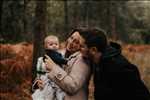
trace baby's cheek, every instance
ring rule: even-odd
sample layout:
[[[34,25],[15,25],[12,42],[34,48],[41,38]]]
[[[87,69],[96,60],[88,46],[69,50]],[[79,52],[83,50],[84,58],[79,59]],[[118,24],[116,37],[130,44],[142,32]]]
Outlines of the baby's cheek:
[[[51,46],[47,46],[46,50],[47,49],[53,49],[53,47]]]

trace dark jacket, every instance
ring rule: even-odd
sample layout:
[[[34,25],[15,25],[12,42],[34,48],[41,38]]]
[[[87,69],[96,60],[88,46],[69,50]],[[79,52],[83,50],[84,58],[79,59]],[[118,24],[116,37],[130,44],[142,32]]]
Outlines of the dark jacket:
[[[67,64],[67,59],[64,58],[59,52],[52,50],[48,50],[46,49],[45,51],[48,56],[57,64],[61,66],[64,64]],[[43,60],[45,60],[45,56],[44,55]]]
[[[140,76],[139,72],[136,66],[130,63],[125,57],[121,55],[121,49],[119,45],[115,44],[108,46],[103,54],[102,58],[99,64],[97,65],[95,65],[94,74],[94,80],[95,90],[94,97],[95,95],[95,100],[150,100],[150,94],[148,90],[141,79]]]

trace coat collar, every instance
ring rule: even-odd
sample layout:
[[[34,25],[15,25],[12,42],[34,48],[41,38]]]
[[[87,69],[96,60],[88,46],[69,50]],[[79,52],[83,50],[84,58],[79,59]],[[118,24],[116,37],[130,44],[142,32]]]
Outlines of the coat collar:
[[[82,53],[79,52],[81,51],[78,51],[70,55],[68,59],[74,58]],[[64,56],[66,52],[66,49],[64,49],[62,50],[58,51]]]
[[[70,55],[68,59],[71,59],[76,57],[81,54],[79,50],[78,52],[76,52]]]

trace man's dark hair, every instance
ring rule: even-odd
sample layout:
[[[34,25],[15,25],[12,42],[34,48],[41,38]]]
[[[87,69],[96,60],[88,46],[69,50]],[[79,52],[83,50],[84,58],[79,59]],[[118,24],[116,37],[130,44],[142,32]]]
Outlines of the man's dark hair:
[[[103,52],[105,49],[107,45],[107,40],[106,33],[103,29],[97,28],[91,28],[87,29],[85,27],[84,29],[80,29],[79,32],[81,36],[85,39],[86,43],[87,46],[90,47],[96,47],[98,50],[99,51]]]

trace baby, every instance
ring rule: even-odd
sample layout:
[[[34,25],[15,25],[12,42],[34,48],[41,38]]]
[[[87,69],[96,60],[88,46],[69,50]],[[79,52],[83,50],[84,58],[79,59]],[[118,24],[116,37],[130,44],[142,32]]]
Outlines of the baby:
[[[48,74],[47,76],[44,60],[45,60],[45,56],[43,57],[38,58],[37,67],[36,65],[37,76],[38,80],[34,82],[33,86],[33,90],[35,90],[33,94],[32,95],[33,100],[64,100],[65,93],[53,82],[49,79],[48,78]],[[59,48],[59,41],[57,37],[52,35],[48,36],[47,36],[44,41],[44,46],[46,54],[57,64],[58,64],[61,68],[63,64],[67,64],[67,60],[63,58],[61,54],[57,52]]]

